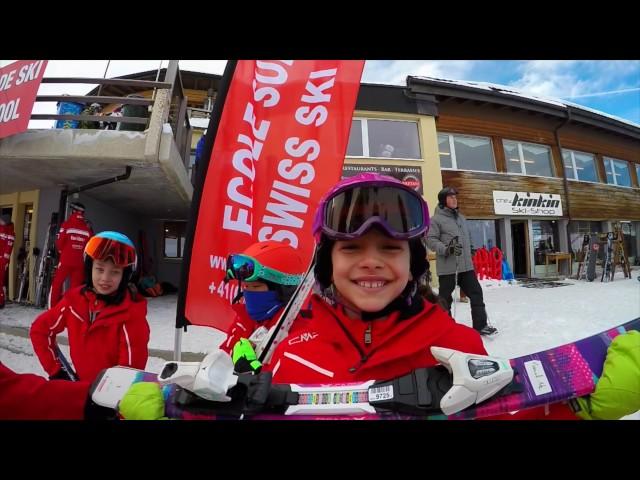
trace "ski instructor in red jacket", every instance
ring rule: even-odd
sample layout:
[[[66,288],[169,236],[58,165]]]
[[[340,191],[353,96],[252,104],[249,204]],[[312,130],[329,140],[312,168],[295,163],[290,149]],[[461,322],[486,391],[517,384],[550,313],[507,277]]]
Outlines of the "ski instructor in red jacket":
[[[121,233],[106,231],[93,236],[86,246],[85,270],[87,285],[71,289],[54,307],[40,315],[33,323],[30,332],[33,348],[44,369],[52,379],[69,379],[55,354],[56,336],[67,328],[71,358],[80,380],[93,381],[102,369],[120,365],[141,369],[145,368],[148,356],[149,326],[146,319],[147,305],[146,299],[132,289],[129,284],[137,262],[137,257],[134,246],[130,239]]]
[[[0,216],[0,308],[3,308],[5,304],[5,281],[6,275],[9,265],[14,242],[15,240],[15,234],[13,224],[9,215]]]
[[[85,206],[80,203],[74,202],[69,205],[72,212],[69,218],[60,227],[55,243],[59,260],[51,287],[49,307],[53,307],[59,302],[63,294],[62,289],[66,278],[70,276],[71,289],[82,285],[84,280],[84,263],[83,254],[85,246],[93,234],[93,230],[84,216]]]

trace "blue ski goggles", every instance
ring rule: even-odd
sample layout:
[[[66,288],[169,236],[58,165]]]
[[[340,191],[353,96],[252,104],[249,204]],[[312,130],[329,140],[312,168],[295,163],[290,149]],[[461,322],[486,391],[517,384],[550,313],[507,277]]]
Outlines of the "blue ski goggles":
[[[263,265],[253,258],[242,254],[233,254],[228,256],[227,261],[227,273],[225,279],[230,280],[234,279],[244,282],[249,282],[265,280],[282,285],[298,285],[302,279],[302,275],[287,274]]]

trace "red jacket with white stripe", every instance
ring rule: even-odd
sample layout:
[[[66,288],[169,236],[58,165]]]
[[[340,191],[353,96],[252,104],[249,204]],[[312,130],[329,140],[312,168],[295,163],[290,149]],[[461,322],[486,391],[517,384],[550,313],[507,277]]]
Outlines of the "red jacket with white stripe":
[[[67,328],[70,351],[70,356],[80,380],[93,381],[101,370],[114,366],[128,366],[140,369],[145,369],[148,356],[149,326],[146,319],[147,303],[145,298],[136,293],[136,301],[131,300],[131,295],[127,292],[123,301],[117,305],[109,305],[97,298],[96,294],[90,290],[83,291],[84,287],[78,287],[69,291],[56,306],[38,316],[32,325],[30,334],[34,350],[48,375],[55,375],[61,367],[55,356],[55,339],[57,334]]]
[[[14,228],[13,224],[8,224],[6,225],[0,225],[0,265],[8,265],[10,261],[11,254],[13,247],[15,239],[15,235]]]
[[[272,359],[265,369],[273,371],[273,378],[275,383],[326,383],[389,379],[406,374],[417,368],[435,366],[437,362],[428,348],[433,345],[454,349],[469,353],[486,354],[481,338],[473,329],[456,323],[447,313],[438,306],[425,302],[424,308],[415,316],[401,320],[397,311],[385,318],[368,321],[349,318],[340,306],[334,308],[315,294],[310,297],[310,319],[300,316],[296,319],[288,336],[276,349]],[[365,331],[370,328],[371,343],[365,344]]]
[[[94,234],[92,229],[83,216],[82,212],[74,211],[68,219],[61,225],[55,244],[60,256],[59,261],[66,265],[83,265],[83,254],[85,246],[89,239]]]
[[[400,320],[396,311],[385,319],[369,321],[349,318],[340,307],[333,307],[316,295],[311,295],[311,318],[297,317],[289,334],[276,349],[270,363],[262,368],[266,371],[272,371],[274,383],[319,384],[390,379],[404,375],[418,368],[434,366],[438,363],[431,353],[429,347],[438,346],[475,354],[487,355],[479,334],[471,328],[458,324],[440,307],[426,302],[421,312],[412,317]],[[547,411],[542,407],[494,417],[490,419],[577,419],[565,404],[555,404]],[[369,326],[371,343],[365,344],[365,333]]]

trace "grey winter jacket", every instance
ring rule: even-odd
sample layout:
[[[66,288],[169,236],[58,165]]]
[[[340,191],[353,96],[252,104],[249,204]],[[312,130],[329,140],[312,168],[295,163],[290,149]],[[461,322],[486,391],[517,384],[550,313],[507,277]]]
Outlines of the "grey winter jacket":
[[[456,213],[449,208],[437,206],[435,214],[431,219],[430,226],[427,237],[427,244],[428,248],[436,253],[436,267],[438,276],[445,275],[454,274],[456,270],[456,255],[452,255],[445,257],[448,244],[454,237],[458,236],[458,241],[462,246],[462,254],[458,258],[458,272],[462,272],[469,271],[474,269],[471,257],[471,243],[469,230],[464,216],[460,213]]]

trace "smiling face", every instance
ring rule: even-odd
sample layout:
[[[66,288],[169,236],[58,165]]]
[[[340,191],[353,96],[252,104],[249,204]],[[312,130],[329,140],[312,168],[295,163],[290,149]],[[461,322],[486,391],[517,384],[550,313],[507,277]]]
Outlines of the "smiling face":
[[[123,268],[114,264],[111,259],[105,261],[99,260],[93,260],[92,271],[92,283],[97,293],[104,295],[110,295],[116,291],[123,277]]]
[[[410,253],[408,241],[391,239],[376,229],[372,229],[363,236],[355,240],[343,241],[336,241],[332,249],[333,283],[343,304],[350,309],[362,312],[376,312],[381,310],[398,297],[412,278],[410,272]]]

